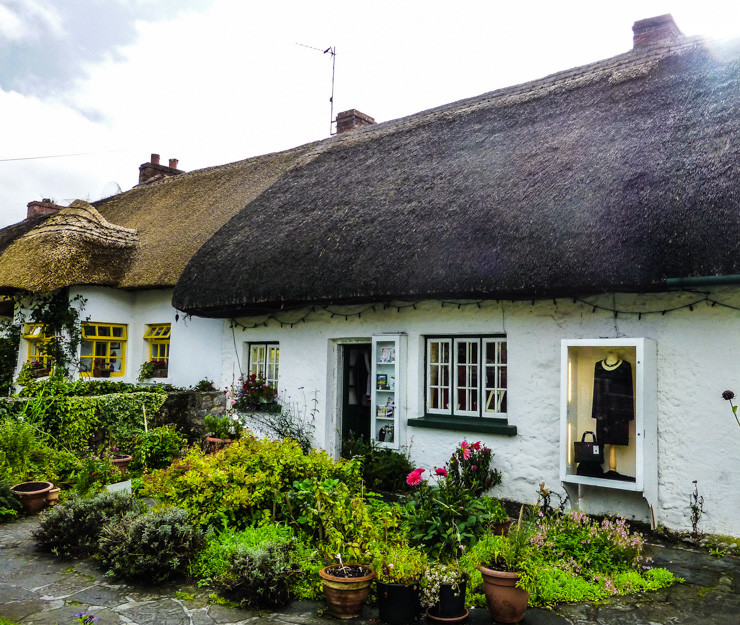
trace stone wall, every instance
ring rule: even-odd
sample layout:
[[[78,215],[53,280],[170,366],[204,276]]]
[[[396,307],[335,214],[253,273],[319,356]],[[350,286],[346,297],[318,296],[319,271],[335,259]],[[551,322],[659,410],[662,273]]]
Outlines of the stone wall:
[[[187,437],[189,443],[199,443],[205,435],[204,419],[207,414],[223,414],[226,410],[226,401],[224,393],[220,391],[203,392],[188,390],[170,392],[162,408],[161,413],[156,420],[156,425],[171,423],[175,424],[178,430]]]

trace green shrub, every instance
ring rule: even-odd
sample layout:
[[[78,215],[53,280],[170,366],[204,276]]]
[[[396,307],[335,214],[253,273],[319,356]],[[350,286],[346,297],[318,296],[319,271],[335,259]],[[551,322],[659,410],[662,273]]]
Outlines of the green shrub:
[[[243,438],[217,454],[205,456],[199,449],[191,448],[183,459],[173,463],[171,467],[146,476],[141,495],[154,497],[170,505],[179,505],[188,510],[193,520],[199,524],[221,526],[225,523],[237,528],[289,519],[287,494],[293,491],[293,482],[312,476],[316,479],[337,478],[348,484],[352,492],[360,492],[359,466],[355,463],[335,462],[323,451],[315,450],[305,455],[296,442],[259,440]]]
[[[277,526],[251,527],[241,531],[225,529],[219,532],[212,532],[208,538],[207,546],[200,552],[190,570],[200,580],[199,584],[212,584],[228,597],[248,607],[277,607],[287,604],[290,599],[290,579],[298,572],[294,557],[295,541],[291,528]]]
[[[0,480],[0,522],[5,522],[11,520],[17,516],[23,511],[23,507],[18,497],[13,493],[11,491],[12,484],[8,481],[4,480]]]
[[[115,522],[104,525],[101,533],[96,556],[112,576],[140,582],[160,583],[176,575],[186,573],[191,560],[203,542],[203,533],[189,522],[187,512],[178,508],[167,508],[143,514],[129,514]]]
[[[363,441],[360,437],[349,436],[342,442],[342,458],[355,459],[362,463],[362,477],[367,487],[372,490],[398,493],[408,491],[409,487],[406,481],[406,477],[413,469],[407,455],[387,448],[380,448],[371,441],[370,443]]]
[[[120,474],[110,461],[110,457],[103,453],[101,456],[93,455],[87,455],[82,459],[81,464],[75,475],[75,479],[74,489],[75,493],[82,497],[97,493],[103,489],[107,484],[112,484],[119,480]]]
[[[145,505],[138,499],[124,493],[105,493],[86,499],[75,497],[42,513],[38,529],[34,531],[34,537],[40,549],[63,557],[89,556],[97,551],[100,534],[106,523],[113,522],[127,514],[132,513],[141,514],[145,509]]]
[[[180,456],[187,442],[184,436],[176,431],[174,424],[151,429],[147,432],[140,433],[133,442],[134,448],[132,466],[136,468],[160,469],[169,466],[172,461]]]

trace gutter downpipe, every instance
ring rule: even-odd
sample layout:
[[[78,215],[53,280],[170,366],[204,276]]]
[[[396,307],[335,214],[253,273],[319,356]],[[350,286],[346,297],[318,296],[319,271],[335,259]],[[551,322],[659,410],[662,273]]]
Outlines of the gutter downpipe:
[[[706,276],[677,278],[666,278],[665,282],[667,290],[676,290],[685,288],[708,287],[717,286],[740,285],[740,274],[732,274],[728,275]]]

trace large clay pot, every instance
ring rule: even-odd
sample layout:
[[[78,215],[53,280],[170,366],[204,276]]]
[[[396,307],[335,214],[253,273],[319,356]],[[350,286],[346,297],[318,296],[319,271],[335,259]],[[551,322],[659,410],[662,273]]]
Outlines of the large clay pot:
[[[372,581],[375,577],[375,573],[368,567],[355,564],[347,564],[346,567],[360,567],[364,575],[355,577],[346,577],[341,574],[342,565],[337,564],[322,568],[319,572],[322,580],[330,614],[335,617],[344,619],[353,618],[358,616],[369,594]]]
[[[32,482],[25,482],[14,485],[10,490],[19,497],[23,506],[27,513],[32,514],[38,513],[45,507],[47,495],[53,487],[53,483],[46,481],[36,481]]]
[[[460,622],[464,620],[468,617],[468,611],[465,607],[466,585],[466,579],[455,584],[449,583],[440,584],[439,597],[438,602],[427,610],[427,615],[432,621],[448,623]]]
[[[377,581],[377,591],[379,618],[390,625],[403,625],[416,621],[420,611],[420,587],[418,582],[408,584],[386,583]]]
[[[494,620],[503,623],[517,623],[521,621],[526,610],[529,597],[529,593],[525,590],[515,587],[521,576],[517,573],[506,572],[479,566],[478,569],[482,575],[484,583],[484,590],[490,613]]]
[[[132,460],[132,456],[124,454],[118,454],[113,456],[111,460],[111,464],[122,474],[126,472],[129,464]]]
[[[54,487],[47,493],[46,500],[49,506],[55,506],[58,502],[61,490],[59,487]]]

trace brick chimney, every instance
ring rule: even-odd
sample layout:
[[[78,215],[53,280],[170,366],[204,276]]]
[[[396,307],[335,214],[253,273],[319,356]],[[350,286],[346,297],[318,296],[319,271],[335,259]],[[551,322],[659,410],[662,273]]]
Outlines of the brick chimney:
[[[56,204],[48,198],[45,198],[41,201],[32,201],[27,204],[27,219],[38,215],[51,214],[55,214],[65,207]]]
[[[150,162],[140,165],[139,170],[139,185],[147,184],[164,178],[181,174],[185,172],[177,168],[178,163],[178,159],[169,159],[169,166],[160,165],[160,154],[151,154],[151,158]]]
[[[669,43],[675,41],[684,35],[675,23],[671,13],[636,21],[633,25],[633,49],[641,49],[659,43]]]
[[[336,126],[337,135],[363,126],[375,124],[375,120],[371,117],[355,109],[352,109],[338,114],[336,120],[337,128]]]

